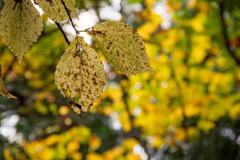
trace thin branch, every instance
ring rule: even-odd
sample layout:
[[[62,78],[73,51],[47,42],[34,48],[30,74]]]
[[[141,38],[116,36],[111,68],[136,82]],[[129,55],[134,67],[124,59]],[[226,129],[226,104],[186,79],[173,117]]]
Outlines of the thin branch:
[[[240,65],[240,61],[239,57],[237,57],[236,53],[234,51],[231,47],[229,40],[229,37],[227,29],[227,25],[224,18],[224,12],[225,10],[224,5],[224,1],[222,0],[218,2],[219,8],[219,12],[221,27],[222,32],[225,45],[225,46],[229,53],[232,58],[233,58],[237,65]]]
[[[61,25],[57,22],[55,22],[55,23],[61,32],[64,37],[65,40],[68,45],[70,45],[70,42],[67,37]]]
[[[74,24],[72,18],[66,5],[64,1],[65,0],[61,0],[62,4],[63,4],[64,8],[66,11],[69,18],[71,24],[75,31],[77,37],[78,33],[79,33]]]

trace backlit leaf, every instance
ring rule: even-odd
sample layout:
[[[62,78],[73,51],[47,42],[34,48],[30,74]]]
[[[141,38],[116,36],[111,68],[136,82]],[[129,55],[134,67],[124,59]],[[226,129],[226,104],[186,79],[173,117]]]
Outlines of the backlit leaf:
[[[41,33],[42,29],[42,22],[40,16],[38,12],[34,7],[31,1],[32,0],[25,0],[17,2],[14,1],[16,0],[5,0],[4,2],[4,6],[0,14],[0,33],[12,51],[18,58],[19,59],[21,59],[24,53],[28,51],[32,44],[37,41],[38,38]]]
[[[92,104],[100,95],[102,93],[105,82],[105,72],[102,64],[97,54],[94,49],[89,46],[79,37],[74,40],[66,50],[64,54],[58,63],[57,68],[55,74],[55,81],[57,86],[65,97],[69,97],[73,99],[72,107],[76,112],[87,111]]]
[[[89,33],[93,36],[99,48],[102,49],[104,55],[111,65],[117,70],[127,75],[137,74],[143,72],[152,70],[150,66],[145,47],[142,39],[140,35],[130,26],[122,22],[107,21],[99,24],[95,25]]]
[[[36,0],[37,3],[43,10],[53,21],[59,22],[70,19],[69,18],[67,12],[65,9],[64,4],[63,6],[62,0]],[[64,0],[64,2],[71,16],[72,17],[76,17],[76,11],[75,4],[75,0]]]

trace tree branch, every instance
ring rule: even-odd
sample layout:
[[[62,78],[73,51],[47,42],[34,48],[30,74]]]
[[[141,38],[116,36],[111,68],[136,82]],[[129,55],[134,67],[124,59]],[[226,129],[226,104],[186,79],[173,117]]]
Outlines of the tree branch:
[[[224,13],[225,9],[224,6],[224,2],[225,1],[221,0],[218,3],[219,8],[219,12],[221,27],[222,32],[223,36],[223,41],[224,39],[225,46],[229,53],[232,58],[233,58],[237,65],[240,65],[240,61],[239,57],[237,57],[236,53],[234,51],[231,47],[229,40],[229,37],[227,29],[227,25],[224,18]]]
[[[61,32],[64,37],[65,40],[68,45],[70,45],[70,42],[67,37],[64,31],[61,26],[58,22],[55,22],[55,23]]]
[[[71,24],[75,31],[77,37],[78,34],[78,31],[75,26],[73,22],[72,18],[68,9],[64,1],[65,0],[61,0],[62,4],[63,4],[64,8],[66,11],[69,18]]]

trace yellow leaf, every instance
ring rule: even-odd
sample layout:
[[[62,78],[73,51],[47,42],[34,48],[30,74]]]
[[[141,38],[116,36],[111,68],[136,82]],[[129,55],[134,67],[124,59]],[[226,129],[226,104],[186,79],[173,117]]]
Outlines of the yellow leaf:
[[[54,21],[58,22],[62,22],[62,21],[70,19],[69,18],[67,12],[61,0],[36,0],[37,3],[50,18],[51,19]],[[75,0],[64,0],[64,3],[67,8],[69,12],[71,17],[76,17],[76,11],[75,4]]]
[[[145,47],[143,41],[141,37],[133,28],[126,24],[122,22],[107,21],[107,22],[100,23],[94,26],[90,32],[89,30],[89,34],[93,36],[99,48],[102,49],[104,55],[110,64],[118,71],[122,72],[123,74],[130,75],[137,74],[148,71],[152,71],[150,66]]]
[[[68,153],[71,153],[77,151],[80,147],[80,143],[76,141],[72,141],[67,144],[67,149]]]
[[[5,0],[5,4],[1,12],[0,17],[0,33],[7,44],[11,50],[17,57],[20,61],[25,52],[27,52],[34,42],[36,42],[42,30],[42,22],[40,16],[38,12],[34,7],[31,1],[32,0],[27,0],[19,1],[15,2],[15,0]]]
[[[74,103],[82,106],[73,105],[76,112],[82,112],[80,111],[86,112],[92,104],[100,95],[102,93],[106,78],[105,72],[102,64],[97,54],[94,49],[89,46],[79,37],[74,40],[66,50],[64,54],[61,58],[57,66],[55,74],[55,81],[57,86],[61,92],[65,97],[69,97],[73,99]]]
[[[207,132],[211,129],[215,127],[215,126],[214,122],[206,120],[200,120],[197,125],[198,125],[199,128],[206,132]]]
[[[63,116],[67,115],[69,112],[69,110],[67,106],[61,106],[59,110],[59,114]]]
[[[89,147],[91,151],[95,150],[99,148],[101,144],[101,139],[99,138],[95,135],[93,135],[89,140]]]
[[[91,153],[87,154],[87,155],[86,159],[89,160],[104,160],[104,159],[100,154],[96,153]]]

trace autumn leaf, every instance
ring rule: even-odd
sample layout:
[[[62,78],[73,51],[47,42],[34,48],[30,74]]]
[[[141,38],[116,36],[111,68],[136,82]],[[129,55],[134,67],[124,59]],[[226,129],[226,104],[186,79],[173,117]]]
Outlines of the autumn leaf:
[[[126,24],[122,22],[107,21],[102,23],[96,24],[89,33],[94,39],[106,58],[113,67],[118,71],[122,72],[123,74],[130,75],[137,74],[148,71],[152,71],[149,62],[144,44],[144,43],[141,37],[133,28]]]
[[[69,19],[68,14],[66,10],[67,9],[70,14],[70,15],[72,18],[78,16],[76,15],[75,0],[65,0],[63,1],[66,7],[66,9],[64,6],[61,0],[36,0],[37,3],[43,10],[53,21],[60,22],[64,21]]]
[[[57,86],[65,97],[69,97],[73,99],[74,103],[80,105],[80,111],[86,112],[92,104],[100,95],[102,93],[105,82],[105,72],[102,64],[97,54],[94,49],[89,46],[79,37],[72,41],[70,45],[66,50],[64,54],[61,58],[57,66],[55,74],[55,81]]]
[[[38,12],[34,7],[31,1],[31,0],[18,1],[12,0],[5,0],[4,2],[4,6],[0,14],[0,34],[6,42],[11,50],[17,57],[20,61],[23,55],[23,54],[27,52],[34,42],[36,42],[42,30],[42,22],[40,16]]]

